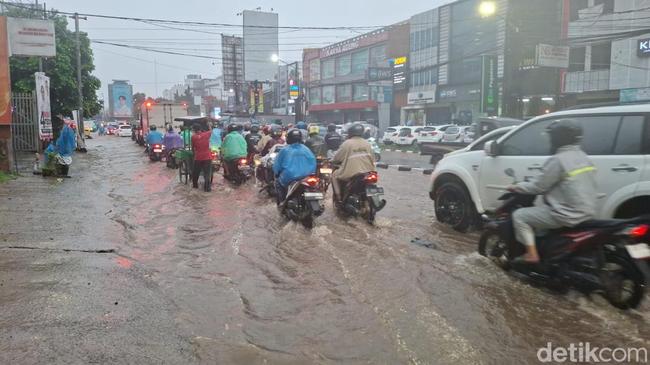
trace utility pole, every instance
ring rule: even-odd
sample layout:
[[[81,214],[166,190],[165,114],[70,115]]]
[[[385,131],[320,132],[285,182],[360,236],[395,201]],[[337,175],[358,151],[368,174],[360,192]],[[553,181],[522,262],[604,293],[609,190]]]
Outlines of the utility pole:
[[[239,89],[238,78],[237,55],[237,38],[233,38],[233,62],[234,80],[235,102],[235,112],[239,111],[240,101]]]
[[[83,93],[81,65],[81,49],[79,27],[79,14],[75,13],[73,17],[75,21],[76,45],[77,71],[78,111],[78,131],[80,134],[83,141],[84,135],[83,112]],[[88,18],[82,17],[80,18],[86,20]]]

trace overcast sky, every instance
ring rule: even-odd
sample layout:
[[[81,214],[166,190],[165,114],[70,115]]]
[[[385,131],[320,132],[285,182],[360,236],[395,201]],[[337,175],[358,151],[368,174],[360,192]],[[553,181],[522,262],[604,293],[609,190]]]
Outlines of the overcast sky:
[[[47,0],[47,7],[63,11],[133,17],[236,24],[242,24],[242,17],[236,14],[243,10],[252,10],[260,6],[266,11],[273,10],[279,14],[280,26],[367,26],[386,25],[408,19],[411,15],[431,9],[451,0],[305,0],[301,1],[291,0],[184,0],[180,1],[164,0]],[[93,43],[96,69],[95,74],[102,82],[101,95],[107,96],[107,84],[114,79],[129,79],[134,87],[134,92],[140,91],[152,96],[161,96],[163,90],[183,81],[186,74],[197,73],[208,79],[221,74],[220,33],[241,34],[241,27],[233,28],[204,27],[189,31],[164,28],[139,22],[90,18],[81,22],[81,29],[89,33],[91,40],[104,40],[109,42],[144,46],[177,52],[212,56],[215,60],[163,54]],[[354,32],[337,30],[302,31],[289,31],[280,29],[280,57],[287,61],[300,60],[302,47],[319,47],[354,36]],[[70,20],[70,28],[74,26],[73,20]]]

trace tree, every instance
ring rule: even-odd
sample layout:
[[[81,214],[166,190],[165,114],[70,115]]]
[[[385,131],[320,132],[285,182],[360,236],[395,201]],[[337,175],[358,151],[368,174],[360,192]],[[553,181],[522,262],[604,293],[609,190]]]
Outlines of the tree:
[[[142,103],[147,99],[146,94],[141,92],[136,92],[133,96],[133,108],[134,116],[136,117],[139,115],[141,108]]]
[[[43,59],[43,70],[50,79],[51,110],[53,116],[61,115],[71,116],[71,111],[78,109],[78,99],[76,75],[76,42],[75,33],[69,30],[67,18],[51,10],[48,14],[48,18],[54,21],[55,29],[56,49],[57,53],[55,57]],[[99,113],[101,109],[101,104],[98,99],[97,92],[101,85],[100,80],[91,74],[95,69],[93,55],[89,39],[86,33],[80,33],[80,40],[84,109],[84,117],[89,118]],[[38,71],[38,57],[11,57],[10,64],[12,92],[31,92],[35,90],[35,82],[34,73]],[[2,15],[13,17],[32,18],[41,18],[42,10],[24,8],[25,4],[18,4],[22,7],[5,6],[6,11]]]

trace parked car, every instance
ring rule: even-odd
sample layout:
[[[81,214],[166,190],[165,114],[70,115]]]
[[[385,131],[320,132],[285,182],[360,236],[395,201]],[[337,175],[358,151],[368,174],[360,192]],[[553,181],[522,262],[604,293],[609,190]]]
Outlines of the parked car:
[[[422,131],[419,134],[418,140],[418,144],[423,145],[429,143],[440,143],[446,130],[450,127],[455,126],[452,124],[443,124],[445,125],[433,126],[428,126],[424,127]]]
[[[642,104],[562,111],[537,117],[516,127],[497,140],[485,142],[484,153],[461,153],[447,155],[438,163],[433,173],[429,194],[434,201],[437,220],[453,226],[456,230],[464,231],[474,222],[479,214],[494,211],[499,205],[498,198],[514,180],[504,172],[511,168],[519,180],[529,180],[542,171],[542,166],[551,154],[549,140],[544,131],[551,122],[564,118],[571,118],[580,123],[584,131],[582,146],[597,168],[597,178],[599,193],[597,203],[597,218],[627,218],[650,213],[650,104]]]
[[[463,148],[447,153],[444,157],[450,156],[463,153],[470,152],[474,153],[479,156],[482,156],[484,153],[484,146],[486,142],[498,139],[514,128],[514,126],[508,126],[510,127],[505,127],[494,130],[471,142],[470,144]]]
[[[466,128],[464,133],[463,142],[464,143],[468,144],[472,143],[475,139],[476,137],[475,128],[474,126],[470,126],[468,127],[464,127]]]
[[[120,125],[116,133],[119,137],[132,137],[132,129],[131,125]]]
[[[117,129],[118,129],[118,125],[116,124],[112,124],[112,123],[107,125],[106,130],[107,135],[114,135]]]
[[[451,126],[445,130],[444,134],[442,137],[442,143],[462,143],[464,139],[466,131],[469,127],[457,126]]]
[[[399,131],[402,127],[403,126],[394,126],[387,128],[383,135],[380,141],[384,144],[389,145],[393,143],[393,137],[395,137],[398,135]]]
[[[418,133],[422,131],[423,126],[405,126],[400,129],[396,136],[392,137],[392,142],[398,145],[415,145],[418,141]]]

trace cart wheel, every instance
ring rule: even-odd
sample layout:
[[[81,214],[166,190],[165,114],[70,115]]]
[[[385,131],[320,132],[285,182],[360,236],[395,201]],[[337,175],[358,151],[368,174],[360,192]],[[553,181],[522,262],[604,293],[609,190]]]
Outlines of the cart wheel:
[[[179,179],[180,183],[181,183],[188,185],[189,169],[187,161],[183,160],[180,164],[179,169]]]

